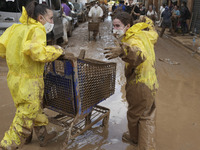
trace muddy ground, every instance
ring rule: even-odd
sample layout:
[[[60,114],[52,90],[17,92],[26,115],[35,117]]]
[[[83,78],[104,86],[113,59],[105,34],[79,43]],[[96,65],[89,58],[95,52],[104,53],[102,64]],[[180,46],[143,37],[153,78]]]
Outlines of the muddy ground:
[[[199,142],[200,143],[200,96],[200,61],[196,59],[182,46],[172,41],[166,36],[161,39],[159,39],[155,47],[157,71],[160,87],[156,97],[157,109],[157,150],[200,150]],[[135,148],[122,142],[121,139],[123,132],[127,130],[127,122],[126,117],[127,105],[125,97],[125,89],[124,64],[119,58],[110,61],[117,63],[117,73],[115,94],[109,98],[100,104],[107,107],[111,110],[108,128],[103,129],[97,126],[77,138],[68,144],[68,149],[73,150],[134,150]],[[110,17],[101,24],[100,31],[101,39],[97,38],[96,42],[92,40],[88,41],[87,23],[83,23],[73,31],[73,36],[69,39],[69,43],[65,51],[72,52],[76,57],[82,49],[86,50],[86,57],[89,58],[107,61],[104,57],[103,48],[110,46],[113,46],[113,37],[111,31],[112,27]],[[15,113],[15,108],[7,84],[6,78],[7,68],[4,60],[0,59],[0,118],[1,122],[0,129],[0,140],[11,123]],[[51,124],[48,129],[59,131],[59,136],[46,147],[44,148],[39,147],[39,145],[34,134],[32,143],[23,147],[23,150],[58,150],[62,145],[62,143],[66,136],[62,128]],[[167,58],[169,63],[169,61],[174,61],[180,63],[179,65],[175,65],[158,60]]]

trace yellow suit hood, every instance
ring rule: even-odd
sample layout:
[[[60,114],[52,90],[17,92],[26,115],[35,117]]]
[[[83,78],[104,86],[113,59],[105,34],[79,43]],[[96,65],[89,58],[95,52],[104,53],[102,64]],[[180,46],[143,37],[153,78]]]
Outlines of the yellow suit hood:
[[[158,36],[157,32],[155,31],[153,22],[149,19],[150,18],[145,17],[145,22],[143,22],[137,23],[128,29],[124,38],[124,40],[128,40],[131,37],[137,34],[139,34],[144,31],[146,30],[149,31],[145,33],[147,33],[146,35],[150,40],[153,43],[151,44],[155,44],[157,42]]]
[[[30,17],[29,18],[26,10],[25,7],[22,7],[22,14],[19,20],[22,24],[29,24],[42,25],[43,26],[40,22]]]
[[[131,27],[126,31],[125,35],[121,41],[123,43],[125,43],[129,45],[130,49],[124,49],[125,53],[123,57],[123,59],[126,63],[126,70],[125,70],[127,78],[132,77],[132,70],[134,70],[135,76],[132,80],[130,78],[128,82],[134,82],[139,83],[137,82],[143,83],[148,86],[151,90],[156,89],[158,88],[158,84],[156,74],[155,65],[155,61],[154,44],[156,43],[158,36],[157,32],[155,30],[153,23],[149,18],[145,17],[143,17],[144,22],[141,22],[137,23]],[[139,60],[142,60],[140,64],[136,63],[139,62]]]

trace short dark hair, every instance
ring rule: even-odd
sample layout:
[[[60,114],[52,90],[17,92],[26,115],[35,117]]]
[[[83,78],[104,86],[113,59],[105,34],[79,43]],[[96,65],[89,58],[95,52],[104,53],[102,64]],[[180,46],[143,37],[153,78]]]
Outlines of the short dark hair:
[[[126,12],[118,12],[114,15],[113,20],[115,19],[119,19],[125,26],[129,24],[130,24],[131,27],[133,25],[133,21],[131,15]]]
[[[39,3],[35,1],[31,1],[31,2],[27,4],[26,9],[28,16],[29,17],[33,18],[33,19],[37,20],[37,18],[41,13],[41,15],[45,15],[47,13],[47,9],[51,10],[51,9],[48,5],[44,4],[37,4]]]

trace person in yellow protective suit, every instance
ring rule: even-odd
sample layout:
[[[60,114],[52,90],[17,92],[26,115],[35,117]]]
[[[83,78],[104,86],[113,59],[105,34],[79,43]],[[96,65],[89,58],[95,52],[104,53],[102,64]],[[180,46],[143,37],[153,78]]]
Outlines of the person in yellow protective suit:
[[[46,33],[51,31],[53,26],[53,11],[46,5],[39,4],[35,2],[32,2],[27,5],[26,10],[23,6],[22,15],[20,19],[21,24],[15,24],[8,28],[3,34],[0,38],[0,56],[6,59],[9,70],[7,77],[7,81],[14,103],[16,107],[16,113],[13,121],[9,129],[5,134],[0,144],[1,149],[5,149],[14,150],[21,147],[25,142],[27,138],[31,138],[31,134],[33,129],[34,128],[40,144],[40,146],[45,146],[48,141],[56,136],[56,131],[48,134],[45,127],[48,123],[48,118],[43,112],[41,107],[41,103],[43,98],[44,86],[43,76],[44,68],[45,63],[52,61],[56,59],[61,55],[62,55],[63,51],[60,46],[46,46]]]
[[[158,35],[154,28],[153,23],[150,19],[144,16],[141,16],[138,22],[132,25],[131,17],[125,12],[120,12],[115,15],[113,19],[113,32],[115,36],[118,40],[116,43],[118,47],[105,48],[106,52],[106,58],[111,59],[118,57],[121,57],[124,62],[125,60],[125,75],[127,80],[126,89],[126,97],[128,104],[127,118],[128,120],[128,127],[129,131],[124,133],[122,137],[122,140],[136,146],[137,145],[139,150],[156,150],[155,135],[155,114],[156,110],[155,101],[155,95],[158,88],[158,83],[156,73],[155,64],[155,60],[154,45],[157,41]]]

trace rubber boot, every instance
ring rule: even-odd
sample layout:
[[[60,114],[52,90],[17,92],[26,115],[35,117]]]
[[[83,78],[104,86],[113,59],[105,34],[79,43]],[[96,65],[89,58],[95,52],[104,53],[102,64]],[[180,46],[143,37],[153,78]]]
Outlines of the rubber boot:
[[[129,132],[127,131],[128,132],[124,132],[122,136],[122,141],[126,143],[128,143],[136,147],[137,147],[138,143],[131,140]]]
[[[39,141],[40,147],[42,147],[46,146],[48,142],[52,140],[52,139],[56,137],[57,133],[54,131],[50,132],[52,133],[47,133],[46,127],[44,126],[37,126],[39,127],[34,127],[35,132],[37,137]]]
[[[0,150],[4,150],[4,148],[0,146]]]
[[[31,143],[32,139],[33,131],[32,129],[31,134],[30,136],[26,138],[26,140],[24,144],[26,145],[30,143]]]
[[[10,146],[6,148],[5,148],[1,146],[0,145],[0,150],[17,150],[19,148],[14,146]]]

